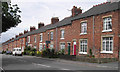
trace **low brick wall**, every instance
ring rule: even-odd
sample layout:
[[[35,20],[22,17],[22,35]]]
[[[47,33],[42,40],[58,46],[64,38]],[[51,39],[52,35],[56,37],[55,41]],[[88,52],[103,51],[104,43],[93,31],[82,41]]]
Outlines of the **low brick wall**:
[[[72,55],[60,55],[59,58],[61,59],[72,60],[76,60],[76,56]]]
[[[98,63],[105,63],[118,61],[118,59],[116,58],[94,58],[84,57],[76,56],[76,60],[79,61],[85,62]]]

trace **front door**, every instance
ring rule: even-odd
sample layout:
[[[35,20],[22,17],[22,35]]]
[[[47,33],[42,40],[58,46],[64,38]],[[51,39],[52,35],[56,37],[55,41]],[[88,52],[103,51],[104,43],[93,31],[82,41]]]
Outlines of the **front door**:
[[[68,43],[68,55],[70,55],[70,43]]]
[[[76,41],[74,41],[73,44],[73,55],[76,55]]]

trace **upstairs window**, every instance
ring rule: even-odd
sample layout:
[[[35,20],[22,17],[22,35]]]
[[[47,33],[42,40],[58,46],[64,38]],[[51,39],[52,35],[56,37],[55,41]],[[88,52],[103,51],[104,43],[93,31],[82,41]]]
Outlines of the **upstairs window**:
[[[40,42],[42,42],[43,34],[41,32],[40,37]]]
[[[87,34],[87,22],[82,22],[81,25],[81,34]]]
[[[64,30],[61,30],[61,39],[64,39]]]
[[[53,40],[53,32],[50,32],[50,39]]]
[[[112,18],[111,17],[107,17],[103,19],[103,31],[112,31]]]

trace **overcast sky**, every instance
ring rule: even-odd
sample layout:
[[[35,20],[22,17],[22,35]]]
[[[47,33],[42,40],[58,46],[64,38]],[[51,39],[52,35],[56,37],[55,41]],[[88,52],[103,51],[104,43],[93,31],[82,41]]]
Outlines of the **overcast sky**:
[[[91,8],[91,6],[92,8],[94,4],[95,5],[108,1],[106,0],[11,0],[12,4],[18,4],[19,7],[22,12],[20,15],[21,15],[21,19],[22,21],[17,27],[9,29],[7,32],[2,33],[2,42],[3,42],[10,39],[11,38],[16,36],[14,35],[18,35],[20,32],[24,32],[24,30],[29,30],[30,26],[36,26],[34,27],[38,28],[38,23],[40,22],[44,22],[45,26],[46,25],[51,23],[51,18],[54,17],[59,17],[59,20],[61,20],[65,18],[66,17],[71,16],[71,11],[69,10],[71,10],[73,6],[81,7],[81,8],[83,11],[84,12]]]

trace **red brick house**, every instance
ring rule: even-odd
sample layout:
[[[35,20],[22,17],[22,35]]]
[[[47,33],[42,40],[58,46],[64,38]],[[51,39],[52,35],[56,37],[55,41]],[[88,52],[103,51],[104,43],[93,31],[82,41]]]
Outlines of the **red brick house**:
[[[96,57],[94,58],[118,58],[119,49],[120,45],[120,23],[119,19],[120,15],[120,2],[112,2],[114,3],[106,2],[108,3],[104,3],[97,5],[93,6],[92,8],[87,11],[83,13],[81,9],[74,6],[73,7],[72,11],[72,15],[69,17],[64,18],[63,20],[59,21],[58,17],[53,17],[51,20],[51,24],[44,26],[44,23],[39,23],[38,25],[38,29],[37,29],[34,27],[30,27],[30,31],[25,33],[22,35],[20,35],[11,41],[11,40],[7,42],[3,43],[3,48],[6,49],[7,47],[9,48],[9,44],[14,41],[14,45],[17,41],[16,47],[21,47],[25,48],[26,46],[30,46],[33,48],[35,48],[40,51],[46,48],[54,48],[56,52],[62,49],[66,50],[65,51],[65,54],[80,56],[85,56],[90,54],[90,49],[92,50],[92,54]],[[22,42],[22,46],[21,44]],[[7,44],[8,46],[6,46]]]

